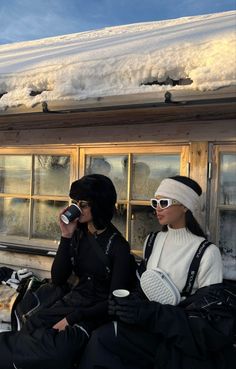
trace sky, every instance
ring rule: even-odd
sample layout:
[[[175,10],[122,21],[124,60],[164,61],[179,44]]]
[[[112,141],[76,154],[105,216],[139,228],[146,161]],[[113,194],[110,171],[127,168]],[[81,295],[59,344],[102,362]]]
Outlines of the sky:
[[[0,0],[0,44],[32,40],[61,35],[75,33],[107,27],[135,23],[177,18],[187,16],[214,13],[236,9],[236,0],[152,0],[48,0]]]

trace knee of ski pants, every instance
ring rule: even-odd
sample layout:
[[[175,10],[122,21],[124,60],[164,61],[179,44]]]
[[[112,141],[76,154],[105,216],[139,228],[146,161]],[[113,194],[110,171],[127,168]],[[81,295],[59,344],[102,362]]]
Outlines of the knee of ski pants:
[[[117,339],[116,334],[116,330],[114,326],[114,322],[111,322],[94,330],[86,346],[79,363],[79,369],[93,369],[97,368],[112,369],[123,369],[123,366],[121,366],[119,358],[114,356],[114,354],[105,346],[113,346],[116,342]]]
[[[54,329],[46,329],[44,328],[38,329],[31,335],[25,335],[18,338],[13,354],[13,361],[16,368],[23,369],[71,369],[74,362],[78,360],[88,340],[87,335],[80,329],[76,326],[68,326],[64,331],[58,331]]]

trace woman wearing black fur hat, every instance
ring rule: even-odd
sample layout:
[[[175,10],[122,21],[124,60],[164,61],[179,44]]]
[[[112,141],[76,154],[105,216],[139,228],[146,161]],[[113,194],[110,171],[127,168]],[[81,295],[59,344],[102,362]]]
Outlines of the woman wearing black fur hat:
[[[78,204],[81,209],[81,215],[67,225],[60,219],[60,226],[62,235],[58,251],[53,263],[51,272],[53,288],[48,290],[53,292],[44,303],[44,308],[39,310],[28,318],[19,332],[5,332],[0,334],[0,352],[1,356],[0,369],[20,368],[25,369],[71,369],[74,363],[78,360],[92,330],[110,319],[108,315],[108,296],[114,289],[129,289],[131,277],[130,266],[130,248],[128,243],[111,222],[114,212],[116,200],[116,191],[112,182],[108,177],[98,174],[90,174],[72,183],[70,193],[71,199]],[[72,273],[77,276],[79,281],[77,285],[71,288],[66,282]],[[54,302],[47,304],[49,300]]]
[[[54,329],[64,329],[68,324],[72,325],[81,321],[91,319],[99,324],[106,318],[107,304],[108,295],[114,290],[120,288],[129,288],[130,278],[130,249],[127,242],[111,222],[114,213],[117,196],[116,191],[113,184],[109,178],[100,174],[90,174],[72,183],[70,191],[70,196],[72,200],[78,204],[82,211],[80,217],[68,224],[66,224],[60,221],[62,236],[57,255],[52,266],[52,282],[56,285],[61,285],[65,283],[73,270],[79,279],[79,284],[73,292],[78,294],[79,304],[76,303],[75,309],[54,325]],[[98,252],[102,251],[104,255],[103,260]],[[119,272],[122,265],[122,273]]]
[[[201,189],[199,185],[191,179],[183,176],[176,176],[162,180],[155,194],[155,198],[151,199],[151,205],[155,210],[157,219],[162,226],[162,231],[147,237],[144,247],[144,262],[140,271],[139,291],[131,294],[128,298],[117,300],[111,299],[109,305],[109,312],[119,320],[117,324],[108,323],[94,332],[88,344],[81,362],[80,369],[181,369],[214,369],[219,368],[230,369],[235,368],[236,353],[233,349],[233,332],[235,321],[236,298],[235,293],[228,288],[224,288],[222,281],[222,265],[221,256],[218,248],[205,240],[204,234],[194,216],[195,211],[199,204]]]

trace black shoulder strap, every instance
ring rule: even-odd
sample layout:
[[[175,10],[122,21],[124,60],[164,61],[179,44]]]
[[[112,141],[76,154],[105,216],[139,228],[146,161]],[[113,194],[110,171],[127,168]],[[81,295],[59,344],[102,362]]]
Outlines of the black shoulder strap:
[[[137,270],[137,275],[139,279],[146,270],[147,266],[147,263],[152,252],[155,240],[158,232],[151,232],[148,236],[144,253],[144,257],[139,264]]]
[[[181,296],[187,297],[188,296],[191,294],[193,287],[197,274],[200,264],[201,259],[207,247],[212,243],[204,239],[204,241],[202,241],[197,250],[194,256],[189,269],[187,278],[186,283],[182,291]]]
[[[145,250],[144,256],[145,266],[147,266],[147,263],[152,252],[155,240],[158,233],[159,232],[151,232],[148,237]]]
[[[103,251],[101,248],[101,247],[97,240],[90,234],[88,234],[86,235],[95,252],[100,260],[105,266],[107,273],[110,273],[111,269],[110,270],[111,264],[110,260],[108,256],[108,255],[111,245],[111,243],[116,233],[113,233],[109,239],[107,244],[105,254]]]

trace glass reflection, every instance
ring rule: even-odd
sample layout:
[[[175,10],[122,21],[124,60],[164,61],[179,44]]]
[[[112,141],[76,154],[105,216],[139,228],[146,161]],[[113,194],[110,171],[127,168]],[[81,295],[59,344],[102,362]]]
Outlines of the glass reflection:
[[[137,249],[142,250],[144,242],[147,236],[150,232],[156,231],[160,229],[160,226],[156,219],[155,212],[150,206],[140,206],[136,205],[138,206],[132,206],[131,227],[131,248],[133,249]]]
[[[67,195],[69,190],[70,182],[70,156],[59,156],[43,155],[35,156],[34,186],[34,194],[45,195]]]
[[[132,199],[148,200],[152,198],[159,184],[163,178],[172,176],[180,174],[180,155],[151,155],[135,155],[133,160],[132,173],[133,182],[132,189]]]
[[[220,203],[225,205],[229,205],[236,204],[236,155],[234,154],[223,154],[221,155],[220,178]]]
[[[59,214],[64,208],[68,206],[68,202],[49,200],[45,201],[39,200],[34,201],[33,214],[33,227],[32,238],[39,238],[51,240],[59,240],[61,235],[59,225]]]
[[[126,236],[126,228],[127,210],[127,206],[124,204],[118,204],[117,207],[116,211],[113,217],[112,222],[115,226],[122,234],[125,238]]]
[[[118,199],[121,200],[127,199],[127,178],[128,168],[127,164],[128,162],[128,157],[124,155],[116,156],[112,155],[94,156],[87,155],[86,158],[86,166],[85,173],[88,174],[95,174],[93,173],[103,174],[109,177],[112,181],[116,189]]]
[[[220,248],[222,252],[223,269],[224,277],[225,279],[236,280],[236,245],[235,241],[236,237],[236,211],[221,211],[220,214]]]
[[[28,237],[29,213],[29,200],[20,198],[2,198],[0,201],[0,231],[1,235],[23,236]]]
[[[222,250],[224,254],[231,255],[231,256],[236,258],[236,241],[235,243],[236,237],[236,211],[220,211],[220,241],[219,243]]]
[[[30,194],[31,165],[31,156],[0,155],[0,193],[17,194]]]

